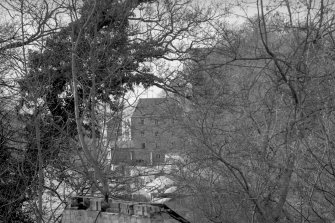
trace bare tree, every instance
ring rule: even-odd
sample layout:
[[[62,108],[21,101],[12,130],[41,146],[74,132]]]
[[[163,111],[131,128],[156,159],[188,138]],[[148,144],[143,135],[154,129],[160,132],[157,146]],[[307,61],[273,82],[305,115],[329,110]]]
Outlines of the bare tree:
[[[33,49],[29,52],[27,65],[28,71],[20,83],[21,92],[24,97],[24,106],[37,105],[39,125],[33,130],[40,128],[41,150],[44,178],[44,189],[64,203],[66,196],[61,196],[60,188],[66,184],[67,196],[73,192],[83,195],[93,191],[99,191],[107,201],[109,197],[131,193],[139,189],[143,184],[141,177],[152,173],[144,172],[134,166],[120,165],[115,168],[111,168],[119,146],[119,134],[114,139],[106,138],[106,129],[110,120],[116,120],[115,133],[121,130],[127,102],[126,93],[133,90],[137,84],[146,87],[154,85],[171,90],[167,85],[168,81],[165,76],[161,76],[149,69],[149,65],[160,60],[182,60],[181,54],[193,47],[193,43],[183,44],[184,37],[191,36],[196,42],[196,35],[201,25],[215,18],[210,10],[204,12],[190,1],[106,1],[96,0],[67,4],[69,24],[45,39],[40,50]],[[134,170],[135,175],[125,174],[130,169]],[[58,181],[47,183],[49,177]]]
[[[193,96],[191,100],[191,106],[184,122],[186,135],[191,141],[185,157],[191,161],[183,166],[184,170],[190,169],[189,182],[198,182],[189,185],[190,189],[201,187],[195,191],[202,194],[201,186],[213,176],[217,179],[205,188],[227,198],[222,199],[235,201],[242,208],[236,210],[240,218],[234,219],[213,211],[208,217],[209,221],[220,222],[229,219],[236,222],[307,222],[330,221],[334,218],[330,206],[332,206],[332,147],[331,139],[332,125],[332,73],[334,69],[332,56],[333,14],[333,3],[322,1],[311,1],[304,3],[295,3],[290,1],[268,2],[260,0],[254,5],[257,10],[255,17],[247,15],[248,21],[242,25],[240,29],[231,29],[220,22],[217,23],[217,34],[220,38],[215,48],[199,49],[196,57],[199,62],[196,66],[192,65],[190,73],[183,76],[192,86]],[[220,201],[209,199],[215,205],[211,211],[217,207],[221,208],[222,213],[234,210],[233,204],[229,207],[221,205]]]
[[[36,141],[36,137],[31,138],[26,130],[29,129],[29,122],[23,123],[16,107],[19,103],[20,97],[18,93],[18,77],[27,74],[27,60],[26,53],[28,48],[40,46],[39,42],[45,37],[56,31],[59,27],[60,18],[58,16],[63,10],[61,2],[51,1],[33,1],[29,2],[23,1],[1,1],[0,7],[2,18],[1,25],[0,49],[2,62],[1,69],[1,86],[2,120],[12,120],[2,127],[4,131],[13,133],[11,137],[5,137],[2,143],[2,149],[1,154],[5,155],[6,159],[5,166],[10,162],[11,164],[3,174],[2,186],[5,198],[1,203],[1,215],[6,222],[17,221],[32,221],[33,218],[41,222],[42,208],[42,201],[40,199],[38,208],[34,203],[38,190],[41,199],[42,190],[42,184],[41,165],[37,168],[34,155],[34,149],[31,150],[31,146],[30,142]],[[39,184],[35,184],[36,176],[40,176]],[[40,169],[39,174],[36,171]],[[39,120],[36,120],[38,125]]]

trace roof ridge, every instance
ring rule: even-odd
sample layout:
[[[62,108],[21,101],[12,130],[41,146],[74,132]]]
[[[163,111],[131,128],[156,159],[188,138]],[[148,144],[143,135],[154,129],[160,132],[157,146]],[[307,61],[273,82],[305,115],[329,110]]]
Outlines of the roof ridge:
[[[168,103],[172,101],[171,98],[166,97],[162,97],[160,98],[141,98],[139,99],[134,111],[132,115],[132,117],[138,117],[151,115],[149,116],[160,116],[165,115],[169,106],[168,105],[164,103]]]

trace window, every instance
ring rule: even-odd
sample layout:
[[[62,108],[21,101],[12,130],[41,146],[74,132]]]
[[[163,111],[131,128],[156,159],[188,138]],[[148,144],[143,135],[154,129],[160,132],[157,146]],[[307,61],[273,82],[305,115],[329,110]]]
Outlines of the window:
[[[158,125],[158,120],[155,120],[155,125]]]
[[[156,158],[159,159],[161,158],[161,155],[160,154],[156,154]]]
[[[142,143],[141,146],[142,149],[145,149],[145,143]]]
[[[155,134],[156,138],[158,135],[158,131],[156,131]]]
[[[159,147],[158,143],[155,143],[155,147],[158,148]]]
[[[141,123],[143,126],[144,122],[144,119],[141,119],[140,121],[140,125]]]
[[[140,132],[142,137],[143,135],[144,137],[144,133],[146,132],[142,131]]]

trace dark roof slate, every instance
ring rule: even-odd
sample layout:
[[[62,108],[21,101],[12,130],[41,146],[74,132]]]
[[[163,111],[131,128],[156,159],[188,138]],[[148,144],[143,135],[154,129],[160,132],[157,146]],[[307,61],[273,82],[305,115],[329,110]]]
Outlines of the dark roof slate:
[[[177,101],[173,99],[169,98],[140,98],[136,107],[133,113],[132,117],[156,116],[167,116],[177,111]]]

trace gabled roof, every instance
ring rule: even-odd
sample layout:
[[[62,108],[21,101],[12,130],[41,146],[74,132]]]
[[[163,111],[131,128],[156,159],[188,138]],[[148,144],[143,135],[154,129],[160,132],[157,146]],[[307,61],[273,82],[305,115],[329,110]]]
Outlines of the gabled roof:
[[[140,98],[134,112],[133,113],[132,117],[136,117],[155,116],[168,116],[173,113],[177,111],[178,105],[177,107],[177,102],[175,99],[167,98]]]
[[[156,206],[159,207],[161,212],[164,213],[168,214],[171,217],[179,222],[184,223],[191,223],[186,219],[170,208],[165,204],[163,204],[151,203],[152,206]]]

